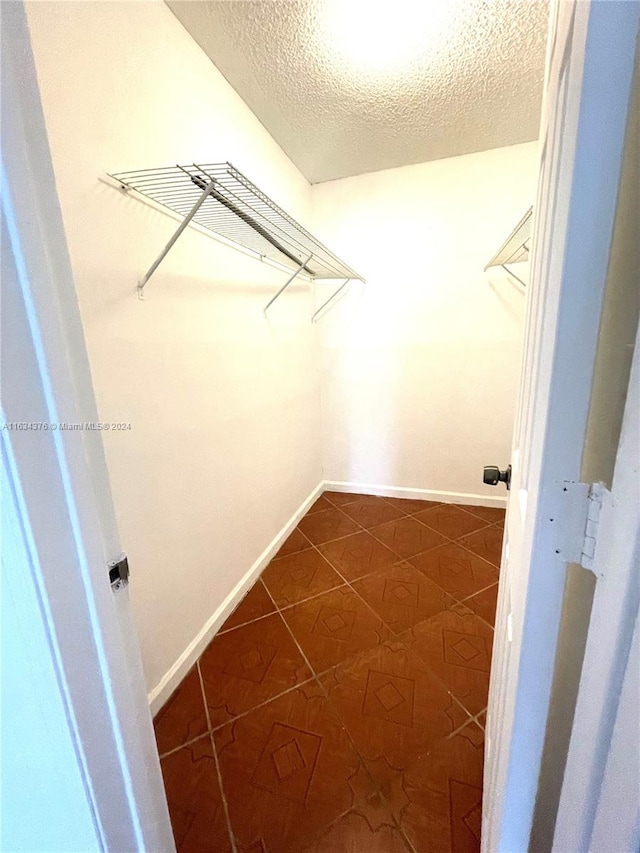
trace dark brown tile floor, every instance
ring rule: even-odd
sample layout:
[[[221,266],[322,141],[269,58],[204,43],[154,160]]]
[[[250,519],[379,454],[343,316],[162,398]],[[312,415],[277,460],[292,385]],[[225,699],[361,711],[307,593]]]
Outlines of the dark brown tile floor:
[[[443,505],[431,502],[327,492],[317,500],[155,719],[156,736],[178,853],[473,853],[480,849],[484,733],[504,512],[492,508]]]

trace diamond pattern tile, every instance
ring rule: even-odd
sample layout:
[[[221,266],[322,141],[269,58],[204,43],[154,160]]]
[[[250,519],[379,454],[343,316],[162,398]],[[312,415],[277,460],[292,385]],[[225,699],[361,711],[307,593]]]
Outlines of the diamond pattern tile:
[[[174,836],[178,853],[190,853],[210,851],[217,853],[231,853],[232,847],[220,789],[211,740],[208,735],[162,759],[161,766]]]
[[[347,587],[343,587],[283,611],[283,616],[316,673],[321,673],[366,649],[379,644],[391,636],[391,632],[354,591]]]
[[[347,504],[342,507],[343,512],[355,521],[361,526],[367,529],[403,517],[403,512],[380,498],[376,497],[365,497],[357,501]]]
[[[373,792],[371,783],[340,721],[316,681],[288,693],[217,731],[214,736],[219,757],[223,785],[227,799],[232,826],[241,849],[276,851],[299,851],[306,840],[310,841],[341,815],[367,799]]]
[[[225,622],[219,632],[231,629],[269,614],[275,612],[275,607],[260,578],[249,591],[232,614]]]
[[[498,569],[485,560],[478,557],[458,544],[450,543],[434,549],[410,560],[411,563],[431,580],[459,600],[463,599],[484,589],[498,580]]]
[[[495,523],[504,522],[506,513],[504,508],[480,506],[469,506],[465,505],[463,509],[468,512],[489,523]]]
[[[279,607],[286,607],[343,584],[344,581],[317,549],[311,549],[272,561],[263,573],[262,579],[267,589]]]
[[[338,508],[333,508],[320,511],[304,517],[299,523],[299,527],[307,538],[316,546],[324,543],[356,532],[361,529],[359,525]]]
[[[286,556],[312,547],[310,542],[304,535],[299,528],[295,528],[283,544],[275,556],[277,558]]]
[[[178,853],[399,853],[476,853],[480,848],[483,742],[503,521],[494,508],[449,506],[431,502],[327,492],[317,499],[153,721]]]
[[[414,627],[400,637],[417,656],[421,658],[428,667],[463,705],[472,717],[487,706],[493,630],[468,609],[460,608],[458,612],[445,610]]]
[[[307,515],[312,514],[321,510],[329,509],[333,506],[324,495],[322,495],[316,499],[316,500],[307,512]]]
[[[398,633],[438,613],[446,606],[448,598],[443,589],[428,579],[424,574],[408,563],[403,563],[392,566],[370,575],[354,583],[354,588],[394,633]]]
[[[447,505],[443,504],[423,511],[413,515],[416,519],[450,539],[457,539],[465,535],[487,526],[488,522],[469,513],[457,506],[451,504]]]
[[[333,506],[340,507],[358,500],[362,498],[364,495],[352,493],[327,491],[322,494]]]
[[[219,726],[228,720],[247,711],[310,678],[311,674],[280,615],[274,614],[215,637],[203,654],[200,663],[204,686],[204,691],[212,725]]]
[[[312,845],[305,847],[303,853],[410,853],[410,849],[401,831],[395,822],[389,803],[381,795],[376,794],[360,806],[351,810],[325,831]]]
[[[471,609],[488,623],[493,626],[495,625],[495,618],[497,602],[498,588],[498,584],[494,585],[484,590],[465,600],[465,605]]]
[[[502,546],[504,535],[504,530],[501,524],[496,524],[473,533],[460,539],[458,543],[499,568],[501,559]]]
[[[440,741],[426,757],[420,759],[384,787],[383,793],[392,806],[394,817],[416,850],[449,853],[479,853],[482,818],[482,783],[484,743],[481,729],[474,723],[470,723],[453,737]]]
[[[402,559],[407,559],[442,544],[447,541],[442,535],[422,524],[413,517],[405,517],[370,529],[372,534]]]
[[[367,532],[363,531],[342,539],[319,546],[319,550],[334,568],[348,581],[353,581],[358,578],[399,562],[399,556]]]
[[[194,666],[185,677],[179,686],[153,720],[157,745],[160,755],[170,751],[201,735],[207,731],[206,712],[197,670]]]
[[[356,746],[376,782],[383,783],[413,763],[418,757],[426,755],[437,741],[454,730],[454,720],[450,714],[454,701],[447,690],[418,658],[401,643],[390,641],[361,654],[322,677],[322,682]],[[456,706],[452,713],[458,721],[461,715]]]
[[[403,514],[409,515],[420,512],[428,508],[441,505],[440,502],[412,499],[388,497],[384,497],[383,500],[403,512]]]

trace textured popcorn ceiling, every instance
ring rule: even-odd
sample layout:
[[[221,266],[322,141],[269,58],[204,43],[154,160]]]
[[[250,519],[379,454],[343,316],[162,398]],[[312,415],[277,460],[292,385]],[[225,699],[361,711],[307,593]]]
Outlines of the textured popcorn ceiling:
[[[311,183],[525,142],[537,138],[545,51],[548,8],[546,0],[300,0],[212,0],[167,0],[169,7]]]

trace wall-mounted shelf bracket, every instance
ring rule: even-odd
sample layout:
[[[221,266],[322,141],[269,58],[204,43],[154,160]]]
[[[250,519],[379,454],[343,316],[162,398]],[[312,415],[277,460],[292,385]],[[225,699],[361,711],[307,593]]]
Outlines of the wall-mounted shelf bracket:
[[[522,279],[512,270],[508,268],[506,264],[499,265],[510,275],[514,278],[524,287],[526,287],[526,282]]]
[[[214,188],[214,180],[206,185],[201,194],[191,209],[187,214],[156,260],[151,266],[139,283],[137,289],[139,298],[144,300],[144,288],[150,278],[194,217],[202,205],[212,192]]]
[[[334,292],[316,311],[312,316],[312,322],[315,323],[324,310],[337,296],[348,284],[352,280],[348,277]]]
[[[313,254],[310,254],[305,261],[302,262],[285,283],[269,301],[264,309],[265,315],[269,308],[278,298],[302,271],[307,269],[307,265],[313,257]]]

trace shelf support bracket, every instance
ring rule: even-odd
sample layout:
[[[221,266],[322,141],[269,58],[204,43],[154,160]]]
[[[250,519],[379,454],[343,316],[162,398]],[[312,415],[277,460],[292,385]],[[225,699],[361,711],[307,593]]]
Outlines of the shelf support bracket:
[[[268,302],[264,309],[265,315],[269,308],[284,291],[306,267],[313,257],[313,253],[308,256],[308,257],[294,272],[281,288],[278,291]]]
[[[316,311],[312,316],[311,320],[313,324],[318,321],[316,319],[320,315],[323,310],[328,306],[347,285],[351,280],[350,278],[347,278],[335,291]]]
[[[150,278],[176,242],[180,236],[187,227],[204,202],[211,193],[214,188],[214,183],[213,179],[204,189],[202,193],[190,211],[185,217],[174,234],[168,242],[158,257],[138,284],[137,289],[139,298],[144,300],[144,288]]]
[[[526,284],[523,280],[504,264],[500,264],[500,265],[505,271],[519,282],[522,286],[526,288]]]

